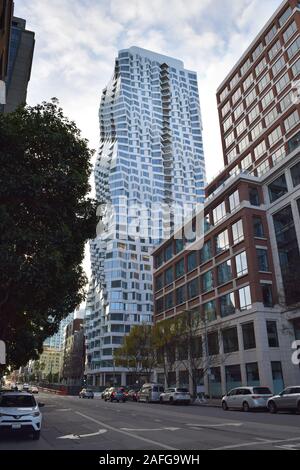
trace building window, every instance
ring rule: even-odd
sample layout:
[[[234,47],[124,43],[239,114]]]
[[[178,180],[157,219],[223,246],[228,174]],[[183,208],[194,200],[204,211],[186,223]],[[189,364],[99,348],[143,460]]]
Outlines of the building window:
[[[164,257],[165,261],[166,262],[172,258],[173,254],[173,244],[169,244],[165,249],[164,253]]]
[[[276,90],[278,95],[283,91],[290,82],[290,80],[288,72],[286,72],[280,79],[276,84]]]
[[[254,149],[254,152],[255,160],[259,159],[266,151],[266,145],[265,141],[262,141],[261,143],[257,145]]]
[[[280,72],[285,65],[286,64],[284,56],[283,56],[278,60],[277,60],[272,68],[273,76],[274,77]]]
[[[279,19],[279,21],[280,27],[284,25],[292,14],[293,11],[291,7],[289,6],[287,9]]]
[[[288,192],[288,189],[286,179],[284,174],[283,174],[269,185],[268,188],[270,200],[271,203],[275,202],[278,199]]]
[[[239,292],[240,310],[242,311],[247,310],[252,308],[251,297],[250,286],[246,286],[238,291]]]
[[[265,237],[263,223],[261,217],[256,216],[254,217],[253,218],[253,228],[254,236],[257,238],[263,238]]]
[[[165,297],[165,309],[171,309],[174,305],[173,296],[173,292],[168,293]]]
[[[298,37],[287,50],[287,53],[290,60],[295,56],[300,49],[300,37]]]
[[[239,350],[238,338],[237,329],[236,327],[232,327],[222,331],[224,353],[230,353],[235,352]]]
[[[218,279],[219,286],[220,285],[224,284],[228,282],[232,279],[232,277],[231,260],[229,260],[221,264],[217,267]]]
[[[284,42],[286,43],[293,35],[297,30],[297,26],[295,22],[296,21],[293,21],[283,34]]]
[[[277,40],[277,41],[274,45],[269,51],[269,59],[272,60],[273,60],[276,55],[277,55],[280,50],[281,52],[281,45],[280,40]]]
[[[156,288],[156,292],[157,291],[163,288],[163,283],[164,285],[163,278],[163,274],[162,274],[158,276],[157,275],[155,284]]]
[[[241,370],[240,365],[234,365],[230,366],[225,366],[226,381],[227,389],[228,390],[241,386]]]
[[[198,264],[197,259],[197,255],[196,251],[193,251],[192,253],[187,256],[187,262],[188,272],[192,271],[192,270],[196,269],[196,268]]]
[[[273,307],[273,298],[272,285],[270,284],[263,284],[261,285],[262,291],[263,303],[265,307]]]
[[[250,187],[249,190],[249,201],[251,205],[256,206],[260,206],[260,202],[259,193],[258,189],[255,187]]]
[[[274,92],[272,88],[268,93],[265,94],[261,101],[261,102],[263,110],[264,110],[273,102],[274,98]]]
[[[297,164],[291,168],[291,174],[294,188],[300,184],[300,163]]]
[[[165,271],[165,285],[167,285],[171,284],[174,280],[174,278],[173,267],[171,267]]]
[[[252,322],[250,323],[242,324],[242,332],[243,336],[244,350],[255,349],[256,347],[256,341],[255,336],[254,323]]]
[[[266,249],[256,249],[258,262],[258,268],[260,272],[269,272],[268,254]]]
[[[219,235],[215,236],[215,242],[216,254],[218,254],[222,253],[228,249],[229,247],[229,243],[228,230],[222,231]]]
[[[270,170],[270,166],[269,161],[267,158],[264,162],[257,167],[257,173],[258,177],[259,177],[265,174]]]
[[[175,275],[176,279],[184,275],[185,271],[184,264],[184,259],[181,259],[180,261],[175,264]]]
[[[300,72],[300,59],[298,60],[293,64],[292,68],[293,76],[296,77]]]
[[[219,353],[219,341],[218,332],[214,332],[212,333],[208,333],[207,338],[208,355],[211,356],[218,355]]]
[[[220,313],[222,318],[235,314],[235,309],[236,311],[235,304],[235,297],[233,292],[231,293],[230,293],[220,297]]]
[[[164,297],[160,298],[156,301],[156,311],[157,313],[161,313],[162,312],[164,308],[164,303],[163,298]]]
[[[239,208],[240,203],[239,192],[237,189],[234,193],[229,196],[229,201],[230,211],[233,212],[238,206]]]
[[[285,291],[286,303],[290,305],[296,302],[300,301],[300,293],[298,288],[300,275],[300,257],[298,244],[294,221],[291,207],[290,204],[273,216],[274,225],[277,244],[282,275]]]
[[[251,153],[247,155],[241,162],[241,166],[242,170],[247,170],[252,164],[252,158]]]
[[[222,202],[221,204],[216,207],[213,211],[213,219],[215,225],[226,217],[226,209],[225,202]]]
[[[198,278],[193,280],[187,284],[187,289],[188,299],[191,299],[198,296],[199,294],[199,285]]]
[[[205,242],[201,250],[201,263],[205,263],[206,262],[210,259],[212,258],[212,253],[211,240],[207,240],[209,241]]]
[[[247,385],[250,386],[259,386],[260,384],[259,372],[258,365],[257,363],[249,363],[247,364],[246,365]]]
[[[182,286],[177,289],[176,290],[176,304],[179,305],[185,302],[186,300],[185,290],[185,286]]]
[[[272,40],[275,36],[277,32],[277,28],[275,24],[270,31],[269,31],[265,37],[266,44],[268,45]]]
[[[246,251],[245,251],[235,256],[236,267],[237,277],[240,277],[245,275],[248,274],[248,268]]]
[[[208,302],[203,305],[203,309],[204,317],[206,321],[211,322],[217,319],[216,304],[215,300],[213,300]]]
[[[207,272],[202,276],[202,280],[203,292],[207,292],[213,289],[214,287],[214,283],[213,270],[211,270]]]
[[[181,239],[176,239],[175,242],[175,254],[177,254],[181,252],[183,250],[184,246],[184,241],[181,237]]]
[[[239,243],[244,240],[244,237],[243,224],[242,220],[239,220],[239,221],[232,225],[232,227],[233,243],[235,244]]]
[[[278,334],[277,329],[277,325],[276,321],[267,321],[266,323],[268,339],[268,344],[270,348],[278,348],[279,346]]]
[[[157,255],[156,255],[155,260],[156,262],[155,261],[156,268],[159,268],[163,263],[164,262],[163,251],[162,251]]]
[[[278,126],[274,131],[269,134],[268,138],[270,146],[274,145],[282,136],[281,126]]]
[[[295,126],[299,123],[299,115],[297,110],[296,109],[284,122],[284,124],[286,132],[288,132]]]

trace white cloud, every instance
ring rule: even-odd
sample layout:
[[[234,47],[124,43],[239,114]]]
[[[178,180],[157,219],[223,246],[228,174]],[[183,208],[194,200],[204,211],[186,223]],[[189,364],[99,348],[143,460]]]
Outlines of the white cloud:
[[[197,71],[198,75],[204,133],[204,146],[208,180],[223,166],[215,93],[218,86],[267,20],[280,4],[282,0],[217,0],[168,0],[50,0],[15,0],[15,14],[26,19],[28,28],[36,32],[36,44],[30,85],[28,95],[28,101],[31,105],[57,95],[66,114],[75,121],[90,142],[92,148],[97,148],[99,139],[98,118],[98,109],[102,90],[111,77],[114,66],[114,59],[118,50],[134,45],[147,48],[183,60],[187,68]]]

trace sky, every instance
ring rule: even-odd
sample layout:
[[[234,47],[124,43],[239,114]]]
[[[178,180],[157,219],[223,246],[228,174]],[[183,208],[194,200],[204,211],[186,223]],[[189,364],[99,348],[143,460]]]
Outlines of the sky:
[[[197,72],[203,125],[204,151],[208,182],[223,168],[223,162],[216,101],[216,90],[233,66],[280,4],[280,0],[78,0],[15,0],[15,8],[14,15],[27,19],[27,29],[34,30],[36,39],[31,78],[28,89],[27,103],[31,105],[57,96],[66,115],[77,123],[84,137],[88,139],[91,148],[97,149],[99,140],[98,111],[102,89],[107,85],[113,73],[114,60],[119,50],[134,46],[141,47],[182,60],[187,68]]]

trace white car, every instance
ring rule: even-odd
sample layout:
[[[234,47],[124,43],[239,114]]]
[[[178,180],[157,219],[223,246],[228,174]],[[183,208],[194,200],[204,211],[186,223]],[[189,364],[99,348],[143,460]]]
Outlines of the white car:
[[[240,387],[233,389],[222,398],[222,407],[224,411],[228,410],[230,408],[238,409],[243,411],[248,412],[252,409],[263,408],[267,408],[267,403],[269,398],[272,397],[272,393],[268,387],[246,387]]]
[[[30,389],[30,393],[34,394],[38,394],[39,392],[38,387],[34,386],[31,386]]]
[[[42,415],[39,408],[45,405],[43,404],[38,404],[32,394],[25,392],[2,392],[0,395],[0,431],[4,432],[19,431],[26,431],[32,434],[34,440],[38,440],[40,438],[40,434],[42,419]]]
[[[160,396],[160,403],[164,403],[177,404],[182,403],[188,405],[189,405],[191,401],[191,397],[188,389],[186,388],[167,388]]]

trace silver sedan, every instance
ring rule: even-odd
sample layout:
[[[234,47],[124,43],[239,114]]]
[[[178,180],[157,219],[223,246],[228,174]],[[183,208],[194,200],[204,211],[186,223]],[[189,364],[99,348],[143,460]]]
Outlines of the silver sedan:
[[[271,413],[276,413],[279,411],[285,411],[300,412],[300,386],[295,386],[293,387],[289,387],[283,390],[281,393],[270,398],[267,403],[268,408]]]

